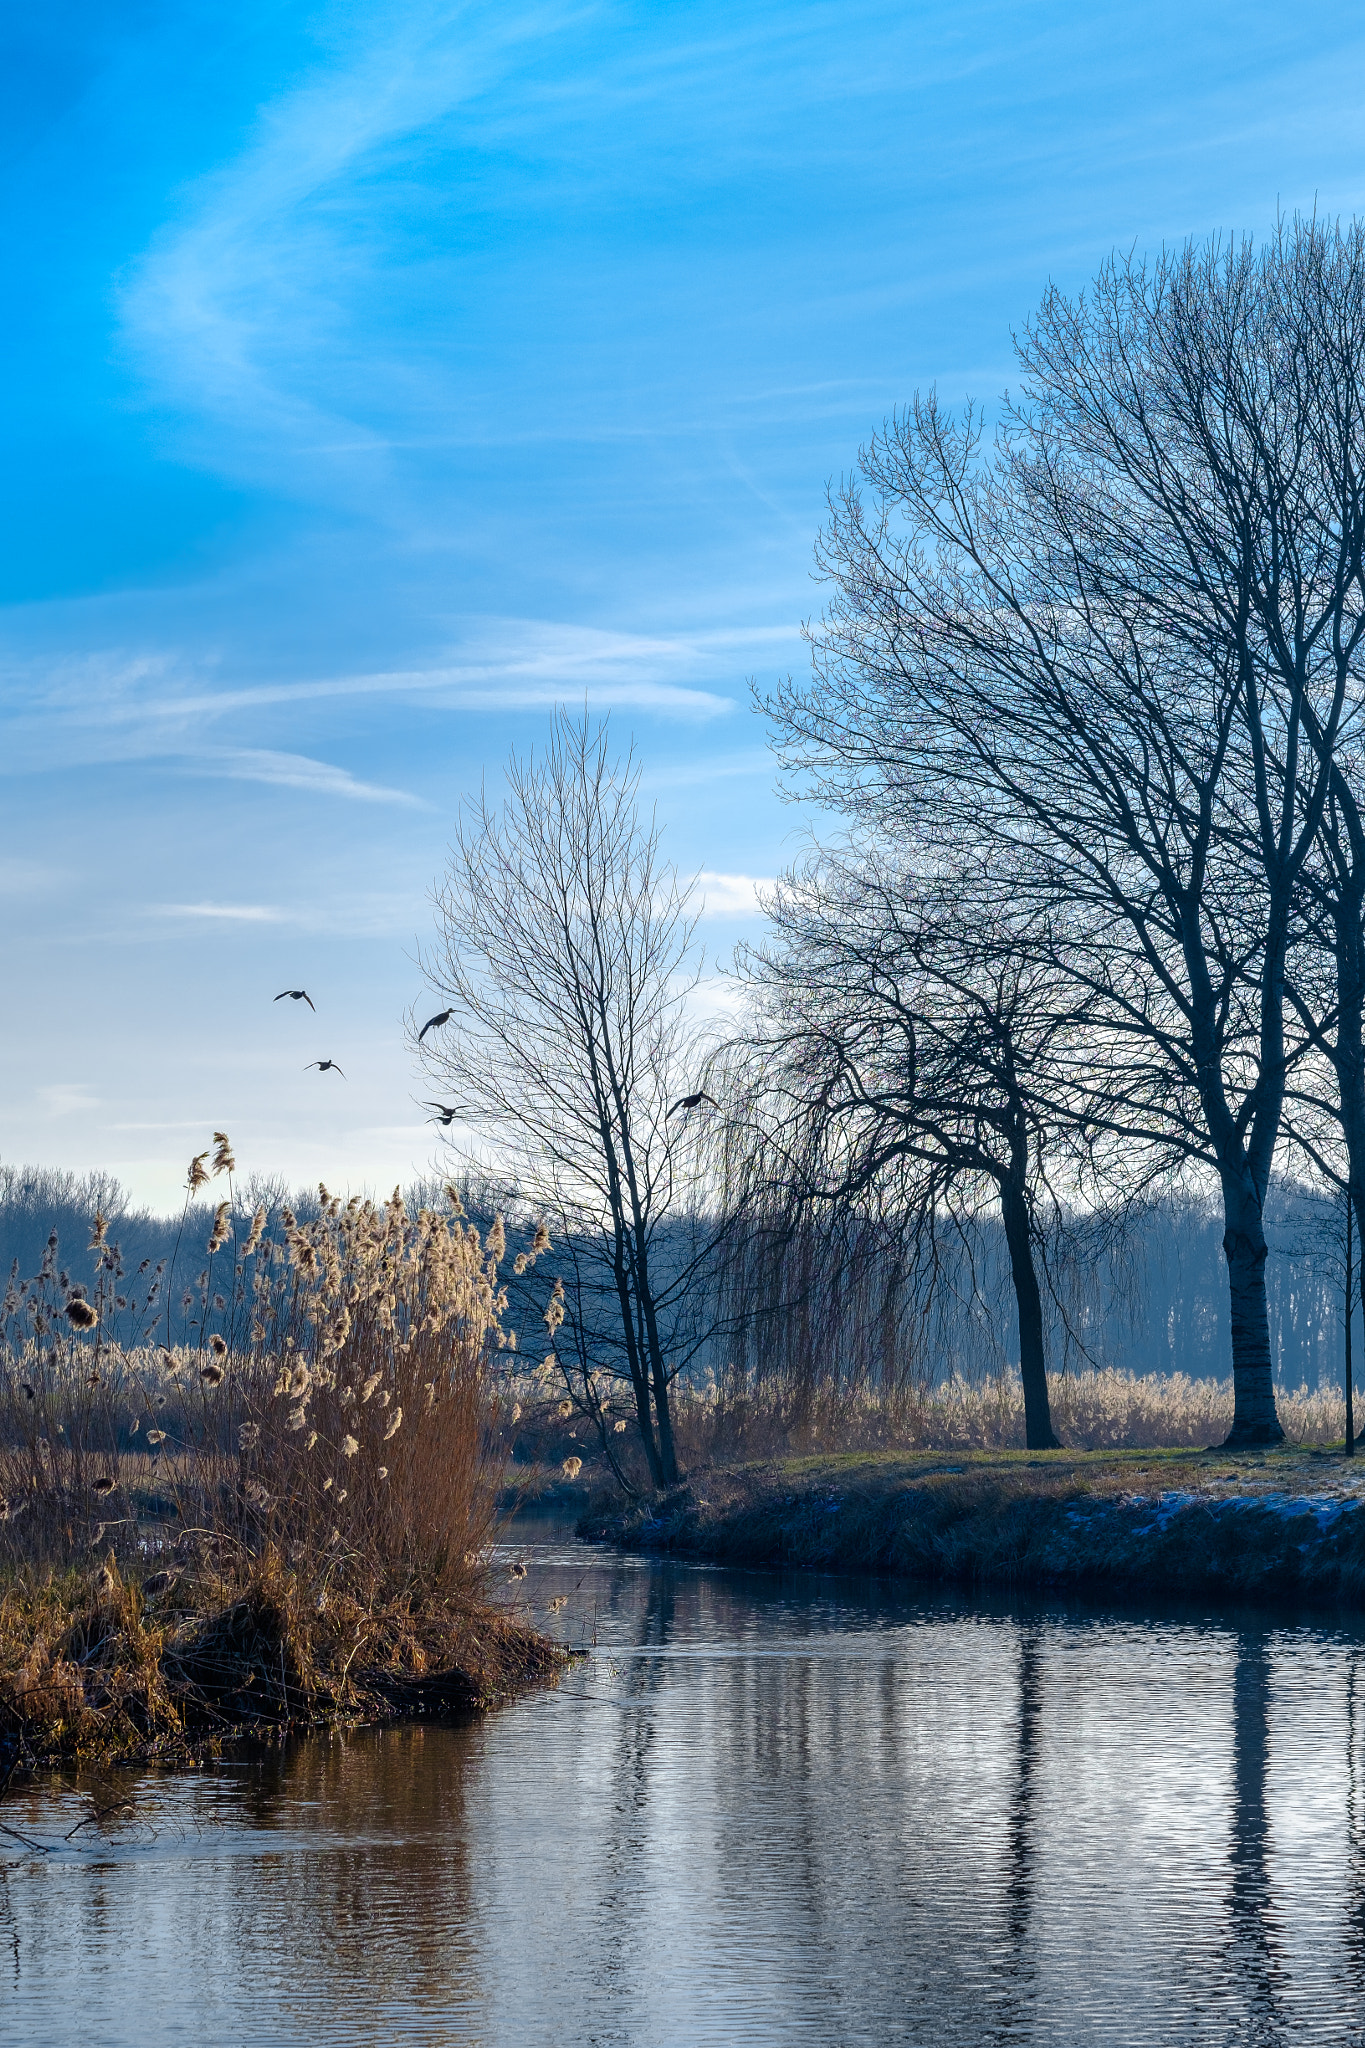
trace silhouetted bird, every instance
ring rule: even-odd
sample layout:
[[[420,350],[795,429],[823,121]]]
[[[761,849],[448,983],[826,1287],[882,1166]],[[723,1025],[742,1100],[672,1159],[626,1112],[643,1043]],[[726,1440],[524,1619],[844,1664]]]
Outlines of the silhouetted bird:
[[[671,1116],[677,1109],[690,1110],[696,1108],[701,1102],[705,1101],[718,1108],[719,1104],[703,1089],[677,1100],[670,1108],[667,1114]]]
[[[334,1060],[326,1059],[313,1062],[306,1066],[304,1072],[315,1068],[321,1072],[335,1070],[345,1078],[344,1073]]]
[[[444,1026],[454,1014],[453,1009],[448,1009],[433,1016],[423,1025],[418,1035],[418,1044],[430,1029]]]
[[[527,1574],[527,1568],[524,1562],[518,1561],[510,1565],[508,1574],[509,1580],[518,1581],[524,1579]]]
[[[293,1000],[303,1000],[307,1002],[311,1010],[315,1010],[315,1005],[305,989],[290,989],[281,992],[272,1000],[276,1002],[287,997]]]
[[[430,1120],[439,1122],[444,1126],[448,1126],[459,1113],[458,1108],[432,1102],[428,1102],[424,1105],[439,1113]]]

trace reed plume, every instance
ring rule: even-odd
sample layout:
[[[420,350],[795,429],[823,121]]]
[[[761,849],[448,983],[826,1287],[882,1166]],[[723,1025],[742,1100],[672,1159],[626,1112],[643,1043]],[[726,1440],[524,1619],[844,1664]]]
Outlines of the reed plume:
[[[107,1693],[109,1727],[171,1730],[181,1723],[158,1658],[184,1677],[190,1634],[222,1645],[203,1649],[206,1671],[241,1658],[246,1641],[266,1643],[251,1712],[269,1695],[285,1719],[306,1700],[354,1699],[365,1668],[417,1674],[504,1640],[484,1596],[505,1450],[500,1432],[504,1225],[481,1237],[454,1203],[410,1213],[398,1192],[382,1205],[321,1191],[315,1216],[258,1204],[243,1230],[229,1202],[216,1204],[207,1238],[210,1263],[184,1286],[189,1342],[171,1342],[170,1302],[175,1260],[130,1280],[102,1216],[93,1231],[91,1291],[60,1272],[55,1232],[31,1281],[12,1277],[0,1310],[0,1563],[13,1575],[79,1566],[82,1614],[96,1598],[103,1618],[70,1662],[74,1721],[53,1725],[53,1742],[73,1742],[109,1659],[120,1659],[122,1693]],[[41,1681],[22,1681],[0,1652],[0,1702],[31,1721]],[[211,1178],[206,1151],[191,1160],[177,1246],[190,1228],[189,1201]],[[216,1133],[213,1172],[233,1172],[231,1147]],[[506,1639],[524,1659],[536,1641],[520,1624]],[[83,1622],[67,1613],[60,1626],[75,1643]]]

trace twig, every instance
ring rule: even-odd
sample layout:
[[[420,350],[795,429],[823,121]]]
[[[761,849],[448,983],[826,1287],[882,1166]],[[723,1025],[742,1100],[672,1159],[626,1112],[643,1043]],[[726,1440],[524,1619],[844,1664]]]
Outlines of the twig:
[[[27,1847],[40,1853],[50,1853],[54,1845],[41,1843],[4,1823],[0,1823],[0,1832],[22,1842]]]
[[[130,1794],[122,1797],[101,1808],[97,1807],[73,1827],[63,1839],[68,1842],[82,1829],[93,1824],[103,1824],[106,1818],[135,1804],[134,1796]]]

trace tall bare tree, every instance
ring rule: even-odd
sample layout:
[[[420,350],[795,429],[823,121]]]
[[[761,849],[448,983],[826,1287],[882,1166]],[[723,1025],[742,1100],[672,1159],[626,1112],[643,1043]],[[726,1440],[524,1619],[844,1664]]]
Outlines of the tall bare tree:
[[[1236,1397],[1232,1444],[1278,1440],[1266,1301],[1264,1209],[1292,1065],[1312,1036],[1285,1004],[1296,902],[1321,823],[1351,691],[1353,653],[1334,646],[1357,603],[1356,470],[1316,442],[1315,400],[1303,376],[1305,322],[1284,299],[1312,267],[1315,227],[1296,222],[1265,247],[1211,242],[1146,262],[1113,260],[1078,300],[1051,290],[1018,345],[1025,383],[988,450],[975,410],[954,419],[930,396],[890,423],[834,497],[820,557],[834,596],[813,637],[813,685],[780,690],[769,703],[786,757],[834,801],[920,841],[952,840],[1011,849],[1022,890],[1075,920],[1067,959],[1105,1011],[1094,1070],[1096,1124],[1128,1144],[1207,1164],[1222,1188]]]
[[[957,1205],[998,1204],[1010,1260],[1029,1448],[1055,1448],[1047,1383],[1043,1302],[1036,1261],[1037,1197],[1045,1188],[1045,1144],[1062,1120],[1070,1046],[1085,1033],[1084,1015],[1062,1002],[1048,952],[1037,949],[997,881],[962,864],[934,877],[908,875],[875,849],[819,856],[777,890],[770,908],[775,936],[748,956],[757,1016],[749,1054],[751,1122],[793,1192],[826,1204],[857,1204],[874,1189],[909,1228],[928,1233]]]
[[[662,856],[658,824],[640,813],[635,757],[613,760],[606,725],[556,715],[544,754],[509,762],[506,801],[497,808],[483,792],[461,815],[448,869],[434,895],[439,937],[422,961],[431,986],[453,1015],[419,1044],[422,1060],[469,1132],[486,1142],[502,1173],[566,1244],[569,1283],[551,1312],[577,1319],[564,1334],[579,1359],[589,1406],[598,1373],[628,1381],[650,1478],[661,1487],[679,1477],[668,1390],[679,1361],[669,1355],[669,1316],[686,1314],[695,1244],[684,1234],[670,1234],[690,1157],[685,1116],[669,1121],[669,1106],[694,1085],[689,1001],[697,976],[689,888]]]
[[[1317,846],[1302,867],[1302,927],[1286,957],[1290,999],[1309,1048],[1327,1059],[1328,1088],[1305,1081],[1291,1089],[1291,1102],[1308,1087],[1339,1128],[1358,1220],[1365,1216],[1365,715],[1365,224],[1311,220],[1283,221],[1261,249],[1226,249],[1216,271],[1205,256],[1188,289],[1182,336],[1187,380],[1202,402],[1185,404],[1185,428],[1210,485],[1215,516],[1202,519],[1206,603],[1248,673],[1248,768],[1280,812],[1320,818]]]

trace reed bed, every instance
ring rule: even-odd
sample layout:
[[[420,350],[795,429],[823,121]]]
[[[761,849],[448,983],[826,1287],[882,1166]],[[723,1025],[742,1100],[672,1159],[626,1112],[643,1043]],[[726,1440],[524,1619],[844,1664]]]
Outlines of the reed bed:
[[[554,1667],[556,1652],[491,1605],[488,1558],[504,1461],[500,1403],[505,1228],[498,1219],[482,1239],[450,1186],[442,1204],[409,1214],[398,1192],[384,1205],[320,1193],[317,1216],[302,1224],[288,1207],[233,1219],[231,1145],[222,1133],[190,1166],[187,1203],[217,1174],[229,1180],[206,1243],[178,1276],[174,1259],[130,1274],[98,1214],[87,1249],[91,1279],[73,1279],[54,1235],[35,1276],[12,1275],[0,1309],[0,1746],[9,1767],[47,1757],[172,1746],[239,1723],[284,1724],[482,1698]],[[195,1341],[173,1347],[158,1341],[176,1283]],[[523,1265],[549,1246],[540,1232]]]
[[[954,1377],[935,1387],[908,1389],[891,1398],[830,1388],[791,1401],[731,1382],[678,1391],[675,1426],[682,1456],[689,1466],[725,1464],[755,1458],[877,1450],[990,1450],[1022,1447],[1025,1441],[1022,1387],[1016,1376],[1002,1376],[973,1381]],[[1050,1388],[1054,1427],[1065,1445],[1075,1449],[1194,1448],[1218,1444],[1232,1425],[1232,1379],[1196,1379],[1180,1373],[1139,1375],[1111,1368],[1055,1376]],[[1343,1388],[1278,1387],[1279,1414],[1290,1444],[1339,1444],[1345,1437],[1345,1404]],[[1355,1392],[1356,1414],[1365,1413],[1359,1388]]]
[[[882,1451],[1008,1450],[1024,1447],[1023,1391],[1017,1377],[950,1378],[933,1387],[908,1388],[891,1397],[832,1385],[791,1393],[730,1377],[674,1387],[674,1422],[680,1456],[686,1470],[710,1469],[760,1459]],[[624,1398],[598,1386],[590,1402],[576,1398],[553,1366],[507,1371],[499,1419],[505,1443],[529,1489],[565,1482],[576,1459],[587,1485],[644,1495],[652,1490]],[[1220,1444],[1232,1424],[1232,1379],[1196,1378],[1182,1373],[1141,1375],[1113,1367],[1055,1376],[1050,1388],[1054,1426],[1065,1446],[1075,1450],[1200,1449]],[[1344,1441],[1346,1409],[1342,1387],[1277,1387],[1278,1410],[1290,1446],[1329,1446]],[[1356,1415],[1365,1415],[1365,1393],[1356,1388]]]

